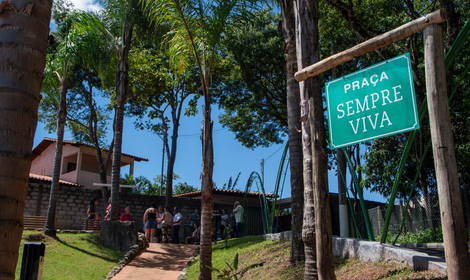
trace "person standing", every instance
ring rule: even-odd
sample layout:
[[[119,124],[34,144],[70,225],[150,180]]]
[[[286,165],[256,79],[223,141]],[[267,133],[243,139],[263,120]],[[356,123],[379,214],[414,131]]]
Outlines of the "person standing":
[[[226,237],[224,231],[227,230],[228,230],[228,225],[229,217],[225,209],[222,209],[221,220],[221,226],[222,238],[224,238]]]
[[[157,244],[162,242],[162,223],[161,219],[163,218],[163,206],[158,206],[157,221],[157,227],[155,235]]]
[[[237,233],[237,237],[242,237],[242,232],[243,214],[244,210],[242,206],[240,205],[239,201],[237,201],[234,203],[234,207],[233,212],[235,214],[236,226]]]
[[[120,220],[121,221],[132,221],[132,216],[130,214],[130,207],[126,207],[125,210],[125,214],[121,215]]]
[[[155,205],[156,204],[152,202],[149,207],[144,214],[144,222],[146,231],[145,234],[147,240],[149,240],[149,243],[153,243],[153,240],[155,232],[157,225],[156,216],[157,210]]]
[[[109,198],[108,201],[108,205],[106,209],[106,214],[104,219],[109,220],[110,220],[111,208],[111,198]],[[118,206],[118,218],[120,219],[121,216],[119,204]]]
[[[87,210],[87,219],[95,219],[99,220],[100,218],[99,214],[96,209],[96,208],[98,204],[98,200],[96,198],[92,198],[94,199],[91,199],[89,206]]]
[[[174,207],[173,212],[175,213],[173,217],[172,226],[172,243],[177,244],[179,244],[179,233],[182,217],[181,213],[179,213],[179,211],[178,207]]]
[[[86,230],[91,229],[95,230],[99,229],[100,219],[101,221],[101,216],[96,209],[98,204],[98,200],[95,198],[93,198],[90,202],[89,206],[87,210],[87,215]],[[89,220],[95,220],[93,221],[87,221]]]
[[[170,212],[170,208],[165,206],[163,215],[161,219],[157,219],[161,221],[162,221],[162,239],[163,243],[168,243],[170,242],[171,234],[171,228],[173,217],[173,216]]]
[[[191,224],[190,224],[193,229],[194,227],[194,223],[199,223],[200,219],[199,210],[197,209],[195,209],[191,216]]]

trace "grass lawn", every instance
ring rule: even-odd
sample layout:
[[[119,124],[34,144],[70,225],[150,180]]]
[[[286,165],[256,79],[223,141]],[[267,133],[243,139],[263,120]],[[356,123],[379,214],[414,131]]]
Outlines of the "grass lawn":
[[[53,279],[105,279],[107,274],[122,258],[127,251],[118,251],[109,249],[102,246],[99,242],[99,233],[73,234],[57,234],[57,238],[46,237],[37,231],[24,231],[19,253],[20,253],[16,272],[16,279],[20,278],[22,256],[24,242],[39,242],[40,239],[46,245],[42,276],[42,280]]]
[[[235,255],[239,254],[238,272],[247,269],[241,278],[238,274],[238,279],[262,279],[271,280],[275,279],[292,280],[303,279],[304,264],[295,267],[289,268],[290,246],[290,242],[284,241],[277,242],[271,241],[265,241],[262,237],[256,236],[250,236],[248,237],[230,239],[226,249],[223,241],[213,246],[212,267],[216,268],[220,270],[228,268],[226,262],[232,265]],[[448,279],[437,273],[426,271],[415,271],[402,265],[388,262],[363,262],[356,259],[343,259],[335,258],[335,273],[337,280],[343,280],[392,279]],[[199,256],[196,260],[188,269],[187,279],[198,279],[199,267]],[[213,272],[212,278],[217,279],[218,272]],[[235,274],[234,270],[231,275]]]

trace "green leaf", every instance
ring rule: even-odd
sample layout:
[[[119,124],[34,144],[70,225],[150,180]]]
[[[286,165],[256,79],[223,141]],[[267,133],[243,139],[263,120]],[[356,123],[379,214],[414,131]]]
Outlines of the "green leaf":
[[[213,271],[215,271],[219,273],[220,273],[220,270],[219,270],[215,268],[210,266],[205,266],[208,268]]]
[[[235,268],[235,272],[238,268],[238,252],[235,256],[233,263],[233,267]]]

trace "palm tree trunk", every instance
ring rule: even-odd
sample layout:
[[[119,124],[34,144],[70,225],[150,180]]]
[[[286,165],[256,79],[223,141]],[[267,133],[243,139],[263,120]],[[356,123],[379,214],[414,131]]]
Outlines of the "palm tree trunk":
[[[132,35],[132,27],[124,23],[122,42],[122,46],[119,52],[119,59],[116,77],[116,97],[117,101],[116,110],[115,122],[113,158],[112,169],[111,205],[111,213],[110,221],[118,221],[118,212],[120,176],[121,161],[122,141],[123,127],[124,111],[124,107],[126,100],[128,85],[128,70],[129,68],[128,57]]]
[[[57,193],[59,186],[59,182],[62,159],[63,143],[64,132],[67,112],[66,102],[67,90],[66,73],[66,69],[64,72],[64,77],[61,78],[60,95],[60,100],[59,107],[57,115],[57,138],[55,155],[51,186],[50,196],[47,216],[46,221],[44,228],[44,234],[51,236],[56,236],[55,221],[56,208],[57,198]]]
[[[312,140],[312,162],[313,170],[312,183],[314,187],[314,198],[315,220],[318,278],[319,280],[331,280],[335,279],[334,268],[334,261],[332,247],[332,220],[329,191],[328,186],[328,165],[327,167],[328,158],[326,144],[326,137],[324,121],[324,115],[320,76],[311,77],[312,81],[312,90],[308,92],[309,96],[309,113],[310,125]],[[319,60],[318,32],[318,0],[313,0],[311,5],[312,18],[314,21],[314,27],[313,34],[309,33],[313,38],[310,47],[316,51],[311,53],[315,57],[311,64]]]
[[[304,186],[305,200],[302,236],[305,247],[305,262],[304,279],[318,279],[317,264],[316,237],[315,233],[314,192],[312,178],[313,174],[312,167],[312,153],[311,134],[309,114],[310,109],[308,96],[314,89],[314,79],[309,79],[299,83],[301,104],[301,114],[304,163],[303,167],[304,175]],[[315,1],[304,0],[294,1],[297,60],[298,69],[301,69],[318,61],[318,57],[317,30],[316,5]]]
[[[1,2],[0,7],[0,25],[9,27],[0,29],[0,173],[0,203],[2,210],[0,214],[0,279],[14,279],[23,227],[22,219],[24,211],[31,161],[31,153],[37,122],[38,105],[40,100],[39,96],[46,60],[47,39],[49,32],[49,24],[51,16],[52,1],[48,0],[40,1],[36,0],[28,1],[13,0],[9,2]]]
[[[293,10],[292,1],[281,1],[282,23],[282,30],[286,44],[284,50],[286,55],[287,95],[288,118],[289,140],[289,151],[291,179],[291,194],[292,202],[291,207],[292,211],[291,228],[292,235],[290,261],[290,265],[293,266],[305,260],[304,245],[302,239],[302,230],[304,203],[304,181],[302,169],[303,162],[302,147],[302,135],[299,131],[301,126],[300,121],[300,95],[298,83],[294,78],[294,75],[297,70],[297,63],[295,35],[295,22]]]
[[[116,110],[115,132],[114,135],[115,142],[113,152],[112,174],[111,197],[111,208],[110,221],[118,221],[118,209],[120,186],[120,177],[122,142],[123,125],[124,111],[124,105],[117,105]],[[103,203],[106,204],[105,200]]]
[[[211,270],[207,267],[212,265],[212,239],[211,235],[212,223],[212,185],[213,163],[213,153],[212,130],[213,124],[211,120],[211,97],[209,93],[209,77],[207,74],[207,78],[203,77],[204,97],[203,133],[202,138],[202,174],[201,199],[202,207],[200,243],[200,270],[199,279],[204,280],[211,279]]]
[[[97,161],[100,173],[100,183],[105,184],[107,183],[107,169],[114,145],[114,138],[108,150],[107,156],[105,161],[103,161],[102,153],[98,138],[97,132],[98,128],[98,121],[96,111],[93,102],[93,89],[90,75],[88,77],[88,83],[90,87],[89,91],[85,95],[88,107],[90,111],[90,117],[89,121],[88,130],[92,139],[95,150],[97,157]],[[103,203],[107,203],[109,196],[109,187],[101,186]]]

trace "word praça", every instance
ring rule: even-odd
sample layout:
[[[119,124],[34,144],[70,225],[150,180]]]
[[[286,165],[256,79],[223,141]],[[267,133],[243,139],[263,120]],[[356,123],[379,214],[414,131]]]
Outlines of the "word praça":
[[[365,78],[364,77],[361,84],[360,81],[355,81],[350,84],[345,84],[344,87],[344,93],[345,93],[352,88],[353,92],[354,90],[363,88],[372,84],[375,88],[378,82],[382,82],[384,79],[388,81],[388,77],[384,70],[381,74],[380,79],[377,74],[372,75],[369,79]]]
[[[392,95],[388,89],[381,90],[380,93],[373,93],[369,95],[366,95],[362,101],[358,98],[337,105],[337,118],[340,119],[346,116],[350,116],[362,112],[377,108],[377,106],[386,106],[386,105],[402,101],[403,97],[400,92],[401,84],[396,86],[392,87]],[[358,118],[354,122],[353,120],[349,121],[355,135],[358,132],[360,123],[362,122],[363,132],[367,132],[367,126],[374,130],[377,128],[379,117],[380,115],[380,128],[386,125],[390,126],[392,123],[385,109],[383,112]]]

